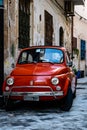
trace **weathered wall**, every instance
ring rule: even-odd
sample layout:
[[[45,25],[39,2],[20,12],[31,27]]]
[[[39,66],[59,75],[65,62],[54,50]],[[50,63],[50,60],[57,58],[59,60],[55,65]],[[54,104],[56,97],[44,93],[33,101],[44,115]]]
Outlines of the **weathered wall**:
[[[61,10],[50,1],[49,0],[43,1],[45,0],[34,0],[34,46],[35,44],[38,45],[40,44],[44,45],[44,10],[47,10],[53,17],[53,31],[54,29],[53,36],[53,45],[59,45],[59,29],[62,25],[64,32],[64,46],[66,46],[70,52],[71,48],[71,23],[70,19],[68,20],[67,21],[64,15],[65,14],[61,12],[63,11]],[[41,14],[41,20],[40,22],[39,17]],[[60,3],[63,5],[63,2]]]
[[[87,28],[87,20],[85,19],[81,19],[80,16],[76,15],[75,14],[74,21],[74,37],[78,38],[77,39],[77,47],[79,50],[79,54],[78,58],[75,58],[74,61],[75,66],[76,64],[77,69],[82,70],[84,70],[85,71],[85,75],[87,73],[85,70],[86,70],[87,62],[87,36],[86,32]],[[81,54],[80,49],[80,41],[81,39],[86,41],[86,60],[80,60],[80,52]]]
[[[11,64],[15,62],[16,62],[17,55],[18,49],[18,43],[17,45],[18,41],[17,42],[18,38],[18,5],[17,7],[18,3],[17,0],[13,1],[15,0],[13,0],[10,2],[7,0],[5,0],[4,3],[5,7],[4,12],[4,75],[6,76],[10,73],[12,69]]]

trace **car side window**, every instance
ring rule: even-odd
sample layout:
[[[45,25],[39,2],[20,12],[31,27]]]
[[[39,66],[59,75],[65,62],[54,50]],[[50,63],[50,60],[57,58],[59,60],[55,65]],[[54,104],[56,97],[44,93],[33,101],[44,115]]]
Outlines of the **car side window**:
[[[31,54],[29,54],[28,57],[28,62],[33,62],[33,58]]]
[[[20,59],[20,62],[22,62],[26,61],[27,57],[27,53],[25,52],[23,52]]]

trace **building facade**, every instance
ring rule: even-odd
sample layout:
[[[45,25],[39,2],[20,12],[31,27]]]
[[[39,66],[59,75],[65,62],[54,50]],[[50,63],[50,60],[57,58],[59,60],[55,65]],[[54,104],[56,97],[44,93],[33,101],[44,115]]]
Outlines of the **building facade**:
[[[83,76],[87,75],[87,36],[86,32],[87,28],[87,1],[85,1],[85,6],[81,6],[80,9],[78,6],[75,10],[74,25],[74,46],[75,50],[78,50],[79,54],[78,52],[78,56],[74,53],[75,58],[74,58],[73,62],[74,60],[74,64],[77,70],[77,71],[81,71],[83,72]]]
[[[70,54],[72,51],[72,38],[73,34],[72,29],[72,22],[74,14],[74,6],[84,4],[84,0],[69,0],[71,1],[65,0],[26,0],[4,0],[4,55],[3,67],[4,69],[4,78],[10,73],[13,68],[12,69],[12,64],[15,63],[16,63],[18,55],[21,49],[24,48],[31,46],[38,45],[53,45],[62,46],[66,47]]]

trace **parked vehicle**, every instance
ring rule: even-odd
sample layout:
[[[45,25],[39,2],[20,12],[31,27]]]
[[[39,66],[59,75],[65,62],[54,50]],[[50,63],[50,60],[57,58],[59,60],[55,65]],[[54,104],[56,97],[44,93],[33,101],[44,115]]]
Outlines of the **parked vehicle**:
[[[16,65],[16,66],[11,73],[10,76],[7,77],[3,84],[3,93],[5,104],[6,109],[10,108],[12,103],[15,101],[30,101],[28,102],[34,101],[38,102],[39,101],[52,101],[57,100],[60,105],[60,108],[63,110],[67,111],[71,108],[73,100],[73,96],[74,98],[76,94],[76,77],[72,70],[72,63],[69,59],[69,57],[65,48],[64,47],[52,46],[34,46],[22,50],[19,55]]]

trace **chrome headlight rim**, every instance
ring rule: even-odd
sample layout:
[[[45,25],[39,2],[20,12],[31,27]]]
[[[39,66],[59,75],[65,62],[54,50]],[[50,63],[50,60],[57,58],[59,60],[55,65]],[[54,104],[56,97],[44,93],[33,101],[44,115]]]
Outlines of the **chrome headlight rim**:
[[[54,85],[58,85],[59,83],[59,79],[57,77],[53,77],[51,80],[51,83]]]
[[[10,86],[14,84],[14,79],[15,78],[11,77],[6,80],[6,84]]]

